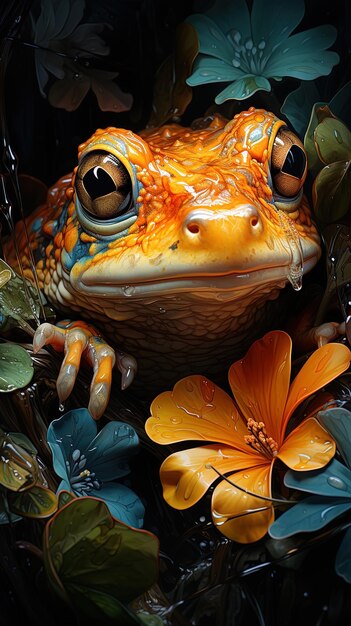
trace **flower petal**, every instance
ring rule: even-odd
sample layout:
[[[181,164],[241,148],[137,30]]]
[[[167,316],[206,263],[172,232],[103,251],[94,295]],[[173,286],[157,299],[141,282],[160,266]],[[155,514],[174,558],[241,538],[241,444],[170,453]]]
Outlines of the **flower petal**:
[[[216,96],[215,101],[217,104],[221,104],[225,101],[229,99],[243,100],[251,96],[259,90],[271,91],[271,87],[269,82],[264,76],[246,75],[233,83],[223,90]]]
[[[122,91],[117,84],[110,80],[106,80],[101,76],[98,80],[94,77],[92,80],[92,90],[95,94],[101,111],[111,111],[116,113],[120,112],[127,111],[131,108],[133,102],[133,98],[131,94]]]
[[[308,359],[291,384],[285,409],[284,422],[283,427],[285,432],[286,425],[293,412],[302,401],[316,391],[333,380],[342,373],[349,367],[351,355],[350,351],[345,345],[336,343],[329,343],[317,349]]]
[[[233,49],[222,30],[217,25],[214,21],[205,15],[195,14],[188,17],[186,21],[191,23],[196,30],[199,41],[199,52],[226,61],[227,61],[230,65],[233,57]]]
[[[162,444],[168,444],[183,441],[212,441],[224,443],[246,452],[249,447],[245,444],[244,437],[248,432],[245,423],[239,414],[230,396],[205,377],[198,375],[193,375],[180,380],[174,387],[173,392],[165,392],[156,397],[151,406],[152,416],[146,421],[145,428],[148,435],[153,441]]]
[[[311,80],[323,75],[329,74],[333,66],[339,62],[339,55],[334,52],[325,50],[335,41],[337,33],[336,29],[330,25],[325,25],[295,34],[286,41],[281,42],[270,56],[264,70],[265,76],[289,76],[306,80]]]
[[[331,459],[333,460],[325,467],[322,470],[310,472],[295,472],[290,470],[285,474],[284,481],[285,485],[292,489],[299,490],[326,497],[349,499],[351,504],[351,471],[335,459]]]
[[[334,456],[336,448],[335,443],[324,428],[323,429],[315,418],[311,418],[302,422],[297,428],[293,430],[285,440],[279,451],[278,456],[289,468],[298,471],[302,471],[318,469],[325,466],[331,459]]]
[[[193,73],[186,79],[186,83],[190,86],[195,86],[209,83],[226,82],[235,80],[242,77],[244,73],[242,69],[236,68],[224,61],[206,56],[201,56],[196,59],[193,68]]]
[[[67,472],[66,463],[70,458],[73,451],[77,449],[81,451],[86,449],[91,441],[95,437],[97,430],[96,422],[95,422],[86,408],[71,410],[58,419],[52,421],[48,428],[47,435],[47,440],[53,456],[53,465],[55,473],[61,478],[67,480]]]
[[[223,481],[214,489],[211,506],[213,522],[222,533],[229,538],[240,543],[248,543],[256,541],[265,535],[274,518],[274,509],[269,501],[252,496],[231,485],[227,481]],[[271,497],[271,463],[266,462],[263,467],[257,467],[234,474],[228,477],[233,482],[243,488],[265,497]]]
[[[245,357],[231,366],[229,372],[229,381],[237,403],[245,417],[264,422],[268,433],[280,446],[281,440],[281,423],[289,387],[291,360],[291,340],[288,334],[281,331],[274,331],[267,334],[261,339],[253,343]]]
[[[342,503],[336,502],[329,498],[324,498],[320,496],[310,496],[297,503],[281,515],[269,528],[269,535],[275,539],[282,539],[301,532],[312,532],[320,529],[324,527],[334,519],[342,514],[351,508],[351,502]]]
[[[241,37],[240,42],[245,41],[245,39],[251,36],[251,31],[250,14],[246,0],[235,0],[235,2],[228,3],[228,0],[218,0],[206,11],[206,15],[214,21],[224,33],[228,34],[231,31],[236,31],[240,33]]]
[[[351,528],[347,529],[343,538],[340,544],[336,557],[335,565],[335,569],[336,573],[344,579],[347,583],[351,583]]]
[[[282,2],[279,6],[279,20],[276,13],[277,7],[276,0],[254,0],[251,18],[253,39],[256,46],[264,39],[266,45],[264,52],[273,50],[277,44],[286,40],[302,19],[305,11],[305,7],[304,0],[294,0],[294,2]]]
[[[76,79],[73,73],[69,70],[63,79],[55,82],[50,89],[48,97],[50,104],[58,108],[62,108],[68,111],[73,111],[77,109],[90,89],[90,80],[86,75],[81,72],[77,72]]]
[[[209,466],[214,466],[220,473],[227,473],[236,469],[242,469],[267,463],[267,460],[249,449],[248,453],[239,452],[230,448],[217,446],[213,444],[177,452],[169,456],[162,464],[160,470],[160,476],[164,491],[163,496],[170,505],[178,509],[186,509],[198,502],[213,482],[218,478],[218,474]]]
[[[124,485],[117,483],[106,483],[98,490],[91,490],[89,495],[103,500],[108,507],[111,515],[120,521],[136,528],[141,528],[143,524],[143,520],[145,509],[139,497],[130,489]]]
[[[99,479],[105,481],[116,479],[129,473],[128,459],[138,451],[139,441],[138,437],[133,427],[126,423],[117,421],[110,421],[100,431],[85,449],[85,452],[87,461],[86,466],[90,471],[94,471]]]

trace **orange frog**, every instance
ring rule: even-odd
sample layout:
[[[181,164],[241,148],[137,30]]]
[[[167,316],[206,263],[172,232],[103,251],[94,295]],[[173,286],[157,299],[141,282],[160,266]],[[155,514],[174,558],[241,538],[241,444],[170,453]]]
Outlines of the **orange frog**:
[[[212,378],[227,371],[228,366],[264,329],[262,320],[267,314],[266,302],[274,300],[290,280],[295,289],[300,289],[302,275],[315,265],[321,254],[320,241],[302,190],[307,168],[304,144],[272,113],[251,108],[228,121],[217,115],[190,129],[175,124],[144,132],[139,136],[130,131],[114,128],[99,130],[79,148],[78,166],[71,175],[62,178],[49,190],[47,203],[31,215],[28,225],[40,285],[55,308],[75,319],[83,318],[97,326],[117,350],[112,350],[92,327],[82,322],[69,322],[56,326],[45,323],[37,329],[34,341],[35,351],[49,343],[66,352],[57,385],[61,401],[68,396],[74,384],[82,353],[92,363],[94,372],[89,409],[98,418],[105,409],[110,391],[112,366],[116,363],[122,373],[122,387],[130,383],[136,369],[135,354],[138,364],[138,380],[147,396],[170,386],[186,374],[202,373]],[[18,224],[17,235],[21,250],[25,247],[23,225]]]

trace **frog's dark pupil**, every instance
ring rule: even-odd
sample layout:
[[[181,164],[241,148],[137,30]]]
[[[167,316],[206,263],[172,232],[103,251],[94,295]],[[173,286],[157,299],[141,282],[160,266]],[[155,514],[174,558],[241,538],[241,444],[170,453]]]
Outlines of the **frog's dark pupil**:
[[[297,178],[301,178],[304,172],[306,163],[306,157],[302,149],[298,145],[293,145],[288,152],[286,157],[282,168],[282,172],[293,176]]]
[[[94,200],[99,197],[104,196],[112,192],[116,191],[116,186],[113,180],[109,174],[102,168],[99,166],[95,166],[97,167],[92,168],[84,175],[83,182],[85,188],[92,200]]]

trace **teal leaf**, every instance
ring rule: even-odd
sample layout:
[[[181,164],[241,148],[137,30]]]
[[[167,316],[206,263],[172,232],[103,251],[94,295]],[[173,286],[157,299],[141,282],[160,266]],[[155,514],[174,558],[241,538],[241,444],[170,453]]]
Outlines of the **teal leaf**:
[[[306,131],[308,123],[310,112],[317,101],[317,106],[320,106],[324,104],[319,102],[320,96],[314,81],[305,81],[301,83],[301,86],[287,95],[281,108],[281,112],[286,116],[292,126],[299,136],[303,137]]]
[[[189,22],[195,27],[199,41],[199,52],[223,60],[230,64],[231,64],[233,53],[232,47],[229,42],[224,33],[217,25],[214,21],[205,15],[195,14],[187,18],[187,22]]]
[[[317,416],[318,419],[322,425],[330,434],[335,441],[338,449],[349,469],[351,469],[351,412],[343,408],[331,408],[319,412]]]
[[[0,360],[1,364],[0,385],[0,392],[10,392],[28,385],[33,377],[34,372],[32,359],[24,348],[16,344],[10,343],[2,343],[0,346]]]
[[[142,527],[144,514],[145,510],[143,505],[140,500],[133,491],[124,485],[112,482],[107,484],[103,484],[100,490],[91,490],[91,497],[101,498],[107,505],[111,514],[115,518],[120,521],[133,527],[138,528]]]
[[[349,498],[351,507],[351,473],[349,469],[335,459],[332,459],[330,463],[321,470],[305,472],[296,472],[289,470],[284,477],[284,481],[285,485],[293,489],[304,491],[317,495],[335,498]]]
[[[218,94],[214,101],[218,104],[220,104],[229,99],[243,100],[250,97],[259,90],[271,91],[271,87],[269,82],[265,77],[260,76],[249,75],[235,81]]]
[[[186,83],[190,86],[194,86],[216,82],[227,82],[232,81],[243,76],[243,71],[239,68],[235,68],[224,61],[206,56],[199,56],[196,60],[193,67],[193,73],[186,79]]]
[[[340,89],[330,101],[329,106],[334,115],[341,119],[349,128],[351,125],[351,112],[350,108],[351,92],[351,80]]]
[[[351,500],[335,504],[333,500],[319,496],[310,496],[299,502],[281,515],[270,527],[268,532],[271,537],[275,539],[282,539],[301,532],[312,532],[320,529],[324,527],[330,522],[347,511],[351,508]]]
[[[351,583],[351,528],[347,529],[339,547],[336,557],[335,566],[336,573],[344,579],[347,583]]]

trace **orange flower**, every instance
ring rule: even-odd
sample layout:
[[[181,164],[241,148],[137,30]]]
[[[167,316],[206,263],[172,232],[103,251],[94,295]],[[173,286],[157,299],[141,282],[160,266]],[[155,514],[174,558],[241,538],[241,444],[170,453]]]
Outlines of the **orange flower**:
[[[285,438],[288,421],[293,412],[302,401],[346,370],[349,366],[351,354],[348,348],[341,344],[328,344],[316,350],[309,358],[290,386],[291,362],[291,338],[283,331],[273,331],[254,343],[245,357],[230,367],[229,380],[237,406],[225,392],[203,376],[193,375],[180,380],[171,392],[165,392],[156,397],[151,406],[152,417],[147,420],[145,427],[149,437],[162,445],[188,440],[215,442],[171,454],[161,465],[160,474],[166,501],[176,509],[185,509],[197,503],[219,475],[234,472],[227,477],[234,485],[223,479],[215,488],[212,497],[212,517],[215,524],[225,536],[242,543],[254,542],[263,536],[274,519],[274,510],[271,500],[271,478],[274,461],[278,458],[291,469],[304,471],[319,469],[328,463],[335,453],[335,444],[314,417],[305,420]]]

